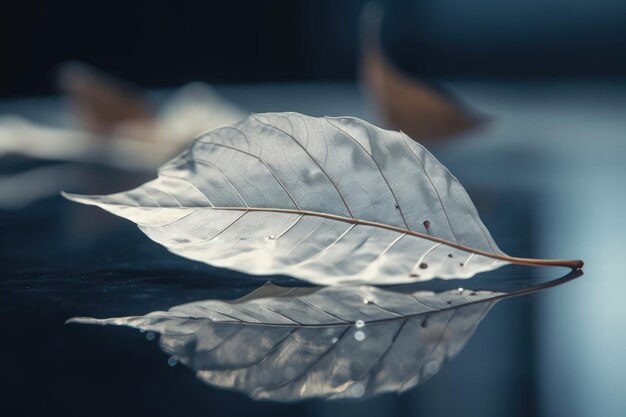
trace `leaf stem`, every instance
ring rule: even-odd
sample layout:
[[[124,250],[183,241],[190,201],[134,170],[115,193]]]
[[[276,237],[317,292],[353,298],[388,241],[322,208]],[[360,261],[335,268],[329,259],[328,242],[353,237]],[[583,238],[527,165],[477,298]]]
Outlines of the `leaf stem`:
[[[528,258],[514,257],[503,254],[499,254],[469,247],[427,234],[403,228],[382,223],[325,213],[305,210],[269,208],[241,207],[207,207],[208,209],[238,211],[247,211],[270,212],[294,214],[326,218],[333,220],[354,224],[380,228],[406,234],[439,243],[467,252],[515,264],[534,266],[554,266],[567,267],[573,270],[582,268],[585,263],[581,260],[565,260]]]

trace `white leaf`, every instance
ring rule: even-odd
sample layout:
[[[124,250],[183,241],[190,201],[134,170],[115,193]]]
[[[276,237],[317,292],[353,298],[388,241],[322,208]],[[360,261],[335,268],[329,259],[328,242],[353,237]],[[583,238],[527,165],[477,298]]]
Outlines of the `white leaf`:
[[[75,318],[68,321],[76,323],[129,326],[140,330],[161,333],[160,347],[178,361],[193,369],[198,378],[211,385],[241,391],[256,399],[291,401],[314,397],[338,398],[349,397],[365,397],[386,392],[401,392],[427,380],[442,368],[445,363],[457,355],[471,337],[480,322],[499,299],[532,292],[568,281],[581,275],[576,272],[544,284],[499,292],[457,289],[437,293],[429,291],[390,291],[368,286],[307,288],[288,288],[267,284],[244,298],[231,302],[216,300],[199,301],[140,316],[105,319]]]
[[[198,137],[192,146],[159,170],[157,179],[130,191],[106,196],[65,195],[74,201],[97,206],[137,223],[144,233],[176,254],[195,260],[252,274],[283,274],[326,285],[360,282],[373,283],[401,283],[434,278],[467,278],[510,262],[566,265],[579,268],[579,263],[527,260],[509,257],[499,250],[480,218],[464,188],[426,149],[400,132],[384,130],[356,118],[314,118],[295,113],[254,114],[232,126],[214,130]]]

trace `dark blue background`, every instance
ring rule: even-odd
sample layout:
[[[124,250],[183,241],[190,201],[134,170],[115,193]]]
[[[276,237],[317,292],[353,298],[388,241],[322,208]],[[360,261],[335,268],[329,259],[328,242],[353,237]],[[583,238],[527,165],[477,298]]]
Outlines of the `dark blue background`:
[[[156,1],[96,2],[32,0],[6,3],[0,15],[0,97],[53,92],[52,73],[65,60],[81,60],[147,87],[175,87],[191,80],[202,80],[213,83],[355,79],[359,45],[358,22],[365,0],[341,0],[296,1],[280,0],[250,1]],[[572,1],[567,0],[533,1],[394,0],[382,2],[387,12],[383,29],[383,45],[389,56],[407,71],[422,76],[471,77],[524,77],[609,75],[622,76],[626,74],[626,3],[618,0]]]

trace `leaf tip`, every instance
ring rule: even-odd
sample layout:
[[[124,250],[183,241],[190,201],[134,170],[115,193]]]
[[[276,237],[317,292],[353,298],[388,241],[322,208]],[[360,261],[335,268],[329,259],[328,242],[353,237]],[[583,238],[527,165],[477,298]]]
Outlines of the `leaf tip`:
[[[102,320],[89,317],[73,317],[71,318],[66,320],[64,324],[102,324]]]
[[[62,197],[63,197],[68,200],[79,203],[86,204],[90,204],[88,195],[86,196],[78,194],[68,193],[64,191],[61,191],[60,193]]]
[[[62,197],[66,198],[67,199],[72,201],[76,201],[76,199],[78,196],[78,195],[70,193],[64,192],[66,191],[61,191],[60,193]]]
[[[82,317],[74,317],[69,319],[68,319],[63,323],[67,325],[68,324],[81,323],[81,320],[86,319]]]

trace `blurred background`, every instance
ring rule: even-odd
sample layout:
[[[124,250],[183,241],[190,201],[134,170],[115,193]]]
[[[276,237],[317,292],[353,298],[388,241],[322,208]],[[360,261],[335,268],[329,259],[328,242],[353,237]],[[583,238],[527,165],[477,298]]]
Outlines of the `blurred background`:
[[[620,260],[626,250],[626,192],[626,3],[618,0],[574,1],[417,0],[411,1],[276,1],[216,2],[20,2],[5,6],[0,17],[0,323],[3,335],[0,410],[1,415],[95,415],[182,414],[342,415],[617,416],[626,414],[625,304],[620,299],[626,288]],[[208,297],[234,298],[262,283],[177,258],[151,243],[130,223],[60,199],[58,192],[106,193],[127,189],[155,176],[155,168],[189,144],[194,135],[236,121],[250,112],[297,111],[311,115],[356,116],[382,126],[402,130],[433,152],[467,188],[482,217],[502,249],[513,255],[586,260],[585,276],[562,287],[496,305],[462,353],[427,384],[400,396],[387,395],[363,402],[307,402],[291,406],[252,402],[240,394],[216,391],[201,384],[184,367],[168,368],[166,356],[131,330],[63,326],[69,316],[134,315]]]
[[[0,18],[3,64],[0,70],[0,94],[4,97],[54,93],[52,75],[61,63],[70,60],[79,60],[149,88],[177,87],[192,80],[214,83],[244,83],[327,80],[354,81],[357,73],[359,42],[358,22],[365,0],[270,1],[197,2],[181,1],[175,3],[156,1],[114,2],[92,4],[76,1],[65,1],[54,4],[42,1],[19,2],[7,8]],[[470,3],[459,0],[431,1],[400,1],[379,2],[388,5],[382,40],[391,60],[413,74],[436,77],[527,78],[589,76],[620,77],[626,73],[626,26],[626,7],[621,0],[573,1],[513,1],[479,0]]]

